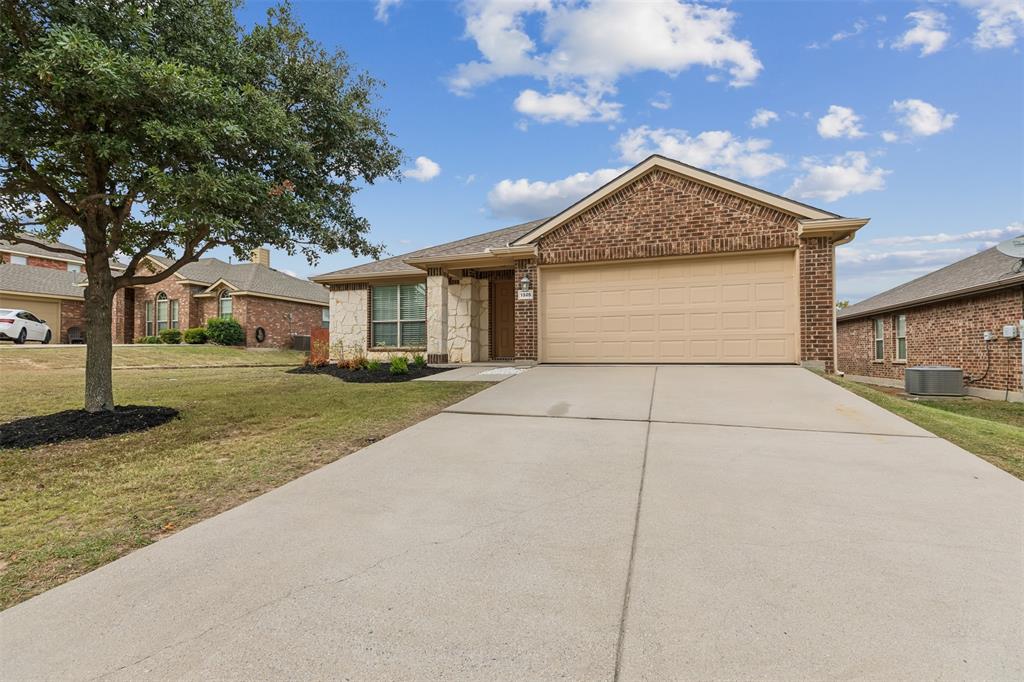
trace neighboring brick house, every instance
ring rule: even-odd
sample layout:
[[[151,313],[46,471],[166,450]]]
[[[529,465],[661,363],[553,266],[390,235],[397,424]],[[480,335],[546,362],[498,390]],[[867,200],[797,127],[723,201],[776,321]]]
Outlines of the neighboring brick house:
[[[228,263],[216,258],[204,258],[186,265],[161,282],[135,287],[132,293],[133,311],[131,325],[137,337],[153,335],[167,328],[183,329],[204,325],[210,318],[231,317],[239,322],[245,331],[246,345],[250,347],[290,347],[294,335],[308,336],[311,330],[328,325],[328,290],[321,285],[271,269],[269,262],[269,251],[258,248],[252,263]],[[157,272],[171,264],[171,260],[154,256],[148,258],[145,267]]]
[[[84,279],[81,273],[84,266],[84,258],[64,253],[56,253],[43,248],[44,241],[33,238],[31,242],[11,242],[0,239],[0,308],[11,308],[28,310],[48,324],[53,334],[53,342],[68,343],[68,329],[75,328],[84,329]],[[125,294],[122,290],[115,296],[114,305],[115,312],[125,308]],[[115,342],[124,342],[123,330],[115,326],[111,333]],[[80,252],[76,247],[58,242],[51,245]],[[123,265],[113,260],[111,266],[113,271],[123,270]]]
[[[1012,339],[1003,338],[1003,326],[1024,326],[1024,273],[1017,269],[1020,261],[991,248],[841,310],[837,315],[838,351],[838,368],[854,379],[885,385],[903,386],[904,368],[925,365],[942,365],[963,369],[968,393],[984,397],[1022,399],[1022,355],[1020,332]]]
[[[113,300],[111,335],[114,343],[133,343],[138,337],[154,334],[167,327],[185,328],[203,325],[209,318],[229,315],[240,322],[246,334],[246,345],[253,347],[285,347],[291,345],[293,335],[308,335],[313,328],[328,326],[328,293],[324,286],[271,269],[267,249],[257,249],[252,263],[230,264],[215,258],[206,258],[186,266],[162,282],[118,291]],[[30,243],[0,241],[0,307],[26,309],[47,322],[53,331],[55,342],[68,343],[68,329],[76,327],[84,331],[84,259],[48,251],[36,240]],[[149,257],[146,264],[152,272],[166,267],[171,261],[160,257]],[[116,273],[125,267],[113,260],[110,267]],[[64,249],[81,251],[67,244],[54,243]]]
[[[555,216],[491,232],[407,254],[312,277],[331,288],[331,341],[335,354],[366,353],[374,356],[424,352],[432,362],[466,362],[501,359],[565,363],[800,363],[832,371],[834,362],[834,247],[849,240],[868,219],[845,218],[663,157],[652,156]]]

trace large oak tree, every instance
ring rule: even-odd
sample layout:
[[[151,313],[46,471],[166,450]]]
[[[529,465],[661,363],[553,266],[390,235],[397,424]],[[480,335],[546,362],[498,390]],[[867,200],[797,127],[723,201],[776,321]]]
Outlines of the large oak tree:
[[[285,4],[270,11],[265,22],[247,30],[235,18],[238,0],[0,0],[0,238],[19,241],[26,233],[54,241],[73,226],[81,230],[85,245],[87,351],[85,405],[89,411],[113,410],[111,324],[113,296],[119,289],[161,281],[217,246],[231,247],[240,259],[264,243],[315,260],[320,252],[349,251],[355,255],[378,255],[381,249],[367,240],[368,222],[353,211],[352,197],[360,184],[396,175],[401,159],[376,103],[377,82],[366,74],[354,73],[343,54],[330,53],[311,40]],[[171,257],[172,264],[156,273],[141,267],[149,253]],[[124,273],[112,273],[109,259],[120,256],[128,263]]]

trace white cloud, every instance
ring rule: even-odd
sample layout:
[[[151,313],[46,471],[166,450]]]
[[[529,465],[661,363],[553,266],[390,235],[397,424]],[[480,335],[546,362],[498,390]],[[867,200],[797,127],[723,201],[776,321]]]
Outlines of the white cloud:
[[[624,168],[605,168],[590,173],[581,172],[553,182],[533,181],[523,178],[515,180],[505,179],[496,184],[488,194],[488,206],[493,214],[500,217],[512,217],[530,219],[555,214],[589,193],[613,179],[623,172]]]
[[[441,166],[427,157],[423,156],[415,158],[414,167],[403,172],[404,176],[420,182],[426,182],[436,178],[441,172]]]
[[[888,143],[892,143],[898,141],[900,138],[897,132],[887,130],[882,132],[881,136],[884,141]]]
[[[779,120],[779,116],[776,112],[762,108],[758,108],[755,113],[754,116],[750,119],[749,124],[751,128],[761,128],[765,127],[771,123]]]
[[[403,0],[376,0],[375,16],[376,20],[385,23],[389,20],[390,10],[397,7]]]
[[[622,159],[634,164],[653,154],[660,154],[696,166],[734,177],[747,178],[759,178],[785,167],[785,160],[779,155],[766,152],[772,143],[768,140],[756,138],[740,139],[728,131],[706,131],[691,137],[686,131],[673,129],[654,129],[642,126],[626,131],[616,143]]]
[[[855,113],[852,108],[836,105],[830,105],[827,114],[819,119],[817,126],[817,131],[822,138],[857,138],[866,135],[860,127],[861,117]]]
[[[907,14],[905,18],[909,20],[913,25],[893,43],[893,48],[905,50],[920,46],[920,56],[926,56],[938,52],[944,48],[950,37],[946,15],[939,11],[930,9],[923,9]]]
[[[807,46],[810,49],[820,49],[828,47],[830,43],[834,43],[843,41],[861,34],[869,27],[869,22],[863,19],[857,19],[849,30],[840,30],[833,34],[828,41],[822,42],[813,42]],[[882,21],[885,21],[883,16]]]
[[[667,110],[672,106],[671,97],[671,93],[664,91],[659,91],[655,97],[649,102],[649,105],[660,110]]]
[[[737,87],[751,84],[763,68],[750,43],[732,35],[737,14],[726,7],[710,7],[673,0],[660,2],[621,2],[614,0],[594,0],[588,4],[549,0],[469,0],[463,5],[466,21],[466,35],[475,42],[482,58],[458,66],[448,82],[452,91],[462,95],[479,86],[509,76],[529,76],[545,81],[553,92],[582,92],[596,98],[613,91],[618,78],[636,72],[657,71],[673,75],[694,66],[728,72],[730,84]],[[606,120],[599,116],[586,120]]]
[[[976,31],[972,38],[972,44],[979,49],[1007,48],[1015,45],[1018,38],[1024,35],[1024,0],[960,0],[960,4],[974,10],[979,21]]]
[[[785,194],[800,199],[820,199],[830,203],[849,195],[885,189],[885,178],[891,171],[871,166],[871,162],[864,152],[852,151],[823,163],[813,158],[805,158],[801,166],[807,171],[805,175],[796,179]]]
[[[907,130],[909,134],[916,136],[931,136],[952,128],[958,116],[957,114],[948,114],[934,105],[918,99],[895,100],[891,107],[892,111],[901,114],[900,122]]]
[[[942,244],[962,242],[997,242],[1024,234],[1024,221],[1017,221],[1003,228],[985,229],[951,234],[942,232],[928,234],[885,237],[872,239],[869,243],[875,245],[937,244]]]
[[[530,88],[521,92],[514,102],[514,107],[518,112],[531,117],[543,123],[562,122],[573,125],[583,122],[600,121],[617,121],[620,117],[619,113],[622,104],[604,101],[600,93],[593,92],[581,94],[570,92],[555,93],[544,95]]]

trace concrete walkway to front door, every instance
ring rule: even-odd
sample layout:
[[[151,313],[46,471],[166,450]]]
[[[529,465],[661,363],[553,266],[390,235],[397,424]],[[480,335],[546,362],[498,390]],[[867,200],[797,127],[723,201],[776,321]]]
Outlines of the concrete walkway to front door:
[[[568,679],[572,680],[870,678],[1021,679],[1022,511],[1024,484],[994,467],[802,369],[790,367],[538,367],[491,387],[439,415],[269,493],[0,614],[0,679],[278,678],[403,679]]]

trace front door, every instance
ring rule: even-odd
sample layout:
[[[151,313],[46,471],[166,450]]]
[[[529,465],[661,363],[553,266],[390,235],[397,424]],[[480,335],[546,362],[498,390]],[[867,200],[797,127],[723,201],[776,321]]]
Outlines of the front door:
[[[514,355],[514,282],[510,280],[498,280],[493,282],[494,330],[493,328],[494,340],[493,347],[494,359],[512,359]]]

